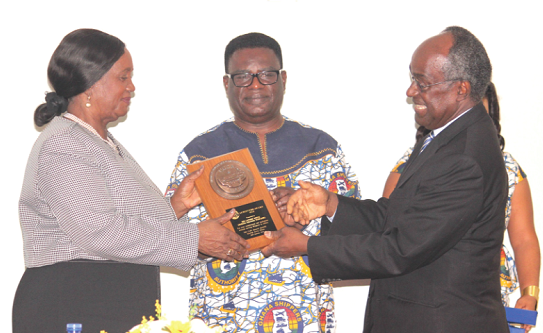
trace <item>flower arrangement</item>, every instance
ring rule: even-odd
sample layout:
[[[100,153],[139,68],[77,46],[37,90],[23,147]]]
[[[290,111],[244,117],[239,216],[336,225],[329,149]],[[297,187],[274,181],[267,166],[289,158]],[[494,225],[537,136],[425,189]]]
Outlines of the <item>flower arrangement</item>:
[[[157,299],[155,304],[156,310],[156,320],[151,315],[148,320],[144,316],[141,324],[134,327],[127,333],[157,333],[161,332],[176,333],[224,333],[224,327],[209,328],[201,319],[195,318],[193,317],[196,312],[194,306],[189,313],[189,317],[187,321],[174,320],[168,321],[164,315],[163,317],[161,306]]]
[[[134,327],[127,333],[160,333],[164,332],[173,333],[225,333],[225,328],[223,327],[209,328],[202,320],[194,317],[196,311],[195,307],[191,307],[189,314],[188,320],[184,321],[176,320],[168,321],[164,315],[163,317],[161,306],[157,299],[155,304],[156,312],[156,318],[150,316],[148,320],[144,315],[141,324]],[[100,333],[108,333],[102,330]]]

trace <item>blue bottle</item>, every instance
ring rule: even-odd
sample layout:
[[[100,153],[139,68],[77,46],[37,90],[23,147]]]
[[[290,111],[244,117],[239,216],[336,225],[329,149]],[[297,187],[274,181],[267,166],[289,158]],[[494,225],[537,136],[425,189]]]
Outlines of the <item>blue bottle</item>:
[[[68,323],[66,329],[67,333],[81,333],[82,331],[82,324],[78,323]]]

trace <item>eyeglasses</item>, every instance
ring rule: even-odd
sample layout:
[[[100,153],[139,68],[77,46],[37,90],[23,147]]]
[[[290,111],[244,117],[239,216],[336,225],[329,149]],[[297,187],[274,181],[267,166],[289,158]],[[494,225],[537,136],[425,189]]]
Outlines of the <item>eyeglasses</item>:
[[[415,82],[418,87],[420,91],[424,91],[433,86],[438,85],[449,82],[458,81],[458,79],[455,79],[447,80],[436,83],[425,85],[421,84],[411,73],[411,78],[412,82]]]
[[[255,74],[251,73],[227,74],[224,75],[231,78],[233,82],[236,87],[246,87],[250,86],[253,82],[253,81],[256,76],[261,85],[272,85],[276,83],[278,79],[279,75],[283,70],[271,70],[269,71],[263,71]]]

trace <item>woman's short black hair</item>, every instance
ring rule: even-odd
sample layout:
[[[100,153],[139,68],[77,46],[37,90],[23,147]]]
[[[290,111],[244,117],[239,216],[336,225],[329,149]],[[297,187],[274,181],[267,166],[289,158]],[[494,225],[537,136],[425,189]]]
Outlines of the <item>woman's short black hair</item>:
[[[125,44],[118,38],[98,30],[92,29],[78,29],[65,36],[52,55],[47,71],[49,81],[55,92],[47,94],[46,99],[47,103],[41,105],[35,110],[34,120],[37,126],[42,126],[50,121],[54,116],[59,115],[66,110],[68,103],[71,98],[84,92],[94,85],[119,59],[125,53]]]

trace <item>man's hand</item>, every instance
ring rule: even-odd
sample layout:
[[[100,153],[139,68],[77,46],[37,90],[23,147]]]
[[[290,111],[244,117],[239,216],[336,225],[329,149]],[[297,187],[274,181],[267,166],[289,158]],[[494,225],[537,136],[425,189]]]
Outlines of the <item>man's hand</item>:
[[[285,211],[286,213],[286,206],[288,201],[290,197],[295,191],[295,190],[289,187],[278,187],[271,191],[270,192],[279,211]]]
[[[227,261],[240,260],[248,256],[249,243],[235,233],[223,226],[226,223],[233,217],[235,211],[233,208],[231,211],[218,218],[205,220],[198,224],[199,236],[198,251],[208,256],[222,259]]]
[[[280,257],[287,258],[295,256],[299,256],[307,253],[307,245],[309,238],[296,228],[285,227],[278,231],[266,231],[264,236],[275,241],[260,251],[267,257],[273,254]]]
[[[293,226],[299,229],[303,229],[303,225],[296,223],[291,215],[287,214],[287,204],[289,199],[291,195],[295,193],[295,190],[289,187],[278,187],[270,192],[278,210],[285,224],[292,227]]]
[[[312,220],[318,217],[325,215],[331,216],[335,214],[338,202],[337,196],[321,187],[304,181],[297,181],[301,188],[290,196],[287,206],[287,214],[292,216],[295,221],[303,225],[307,225]]]
[[[195,181],[202,173],[204,169],[202,165],[199,169],[191,173],[185,177],[170,199],[170,202],[175,212],[178,219],[185,214],[191,209],[197,205],[201,203],[201,199],[195,187]]]

